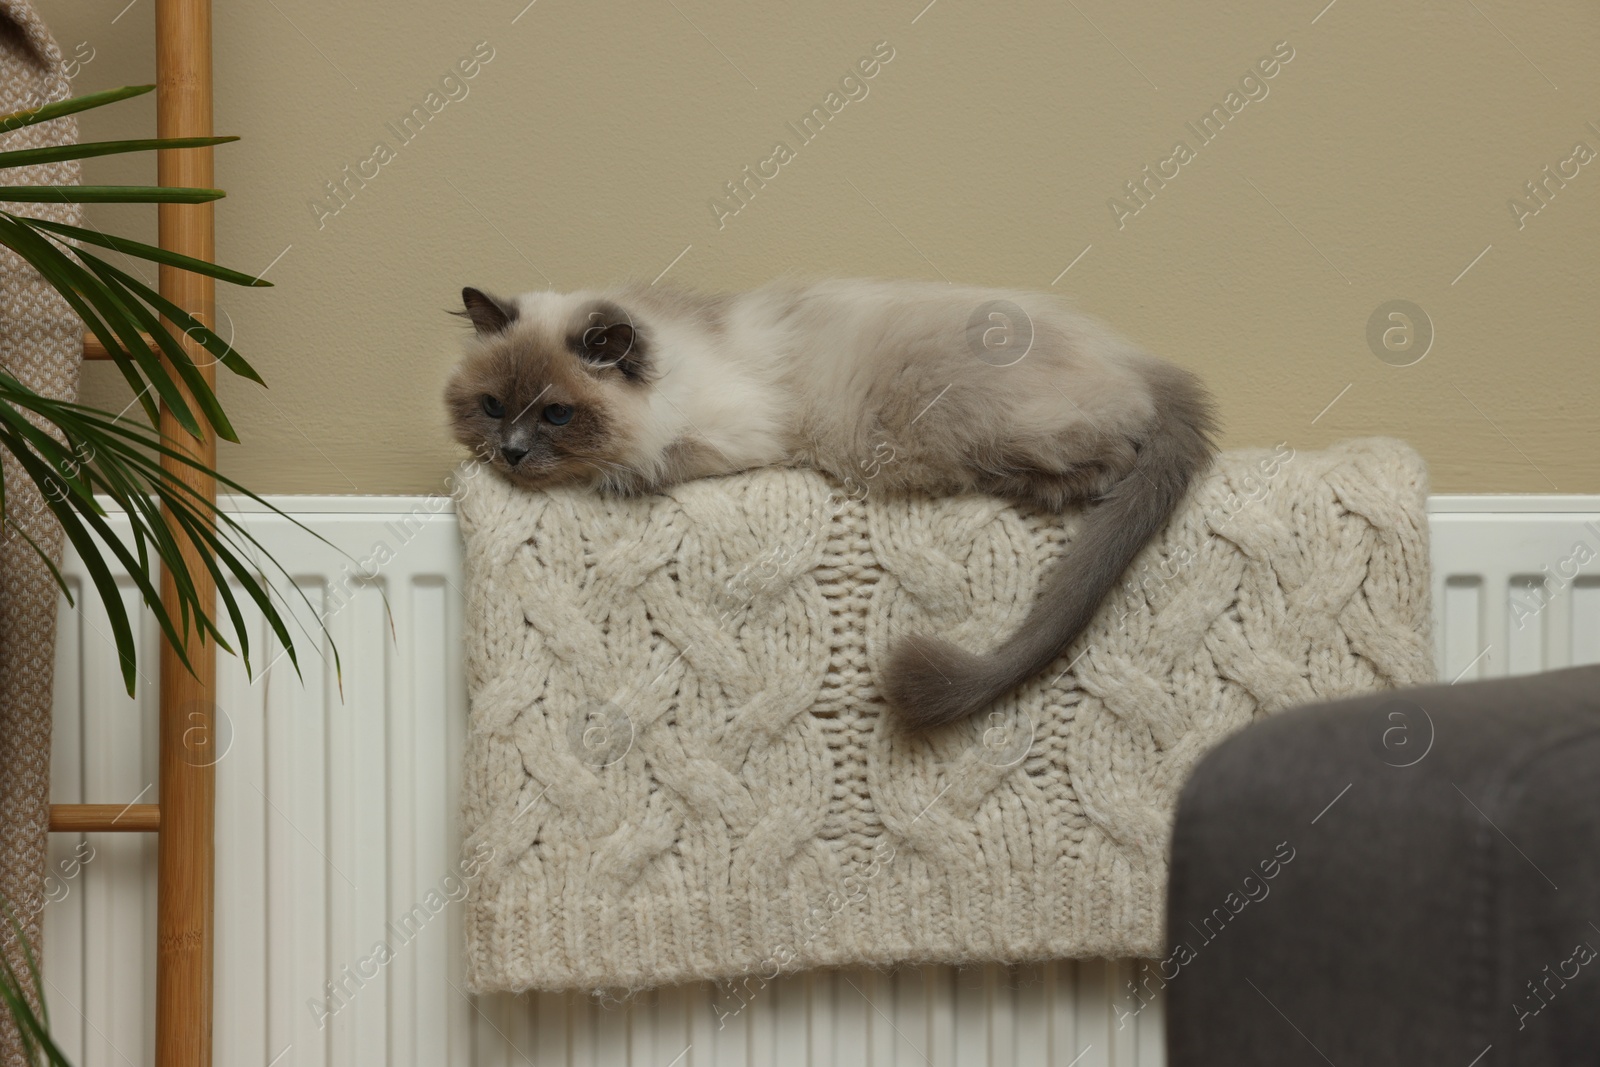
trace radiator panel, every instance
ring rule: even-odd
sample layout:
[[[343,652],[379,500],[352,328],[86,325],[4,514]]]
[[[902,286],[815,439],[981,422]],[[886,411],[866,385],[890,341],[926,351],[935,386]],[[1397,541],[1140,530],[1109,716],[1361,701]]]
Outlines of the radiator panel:
[[[315,613],[325,613],[342,662],[321,639],[301,638],[299,678],[256,612],[246,611],[256,677],[225,655],[218,670],[216,1056],[218,1067],[394,1065],[729,1067],[1048,1065],[1052,1067],[1155,1067],[1163,1062],[1160,1000],[1140,991],[1134,961],[1062,961],[1033,965],[820,972],[781,979],[739,997],[700,983],[640,993],[621,1003],[577,994],[470,998],[460,991],[460,858],[455,809],[466,707],[459,638],[462,621],[460,546],[453,513],[439,497],[286,497],[275,501],[333,544],[331,548],[279,518],[240,508],[240,518],[290,572],[279,589],[306,594],[300,621],[315,636]],[[1435,635],[1442,679],[1474,679],[1600,662],[1600,497],[1437,497],[1432,503]],[[44,910],[47,988],[56,1036],[73,1062],[89,1067],[153,1063],[155,840],[139,835],[52,835],[52,900]],[[142,675],[133,698],[125,693],[101,605],[78,559],[64,567],[79,608],[61,607],[52,783],[54,801],[149,802],[155,798],[155,625],[140,628]],[[131,581],[122,583],[124,602],[137,602]]]

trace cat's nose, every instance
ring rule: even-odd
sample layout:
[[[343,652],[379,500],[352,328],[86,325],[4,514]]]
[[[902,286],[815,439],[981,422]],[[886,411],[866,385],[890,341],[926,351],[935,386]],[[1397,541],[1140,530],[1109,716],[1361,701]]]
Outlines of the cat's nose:
[[[510,465],[514,467],[527,455],[528,449],[511,446],[506,446],[501,449],[502,454]]]

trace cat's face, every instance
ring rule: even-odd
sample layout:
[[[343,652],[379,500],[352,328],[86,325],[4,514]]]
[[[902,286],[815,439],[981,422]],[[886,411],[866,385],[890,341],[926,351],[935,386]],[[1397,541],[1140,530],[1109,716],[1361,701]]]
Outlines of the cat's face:
[[[515,484],[534,489],[573,484],[629,486],[633,481],[629,460],[636,452],[629,429],[651,372],[647,342],[623,309],[607,301],[551,297],[545,304],[528,310],[470,288],[463,290],[464,311],[476,328],[476,337],[447,384],[445,399],[455,438]]]

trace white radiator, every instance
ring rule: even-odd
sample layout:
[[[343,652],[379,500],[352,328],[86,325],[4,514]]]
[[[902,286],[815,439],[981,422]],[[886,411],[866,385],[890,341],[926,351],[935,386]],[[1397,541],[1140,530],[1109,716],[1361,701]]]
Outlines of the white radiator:
[[[217,818],[216,1061],[221,1067],[608,1065],[687,1067],[750,1065],[1020,1065],[1150,1067],[1164,1062],[1159,1003],[1137,1012],[1130,961],[814,973],[776,981],[719,1026],[719,1014],[738,1002],[703,984],[658,990],[619,1003],[583,995],[469,998],[460,992],[457,778],[466,702],[460,662],[460,551],[452,508],[440,497],[288,497],[276,501],[357,562],[266,513],[246,521],[329,620],[343,659],[342,695],[331,664],[306,647],[303,684],[260,632],[254,683],[233,658],[220,657]],[[1441,497],[1431,502],[1438,650],[1442,679],[1478,678],[1600,661],[1600,497]],[[153,1062],[154,840],[140,835],[53,835],[44,963],[56,1036],[79,1067],[130,1067]],[[155,800],[155,625],[145,621],[138,697],[125,695],[102,610],[74,557],[65,568],[81,607],[63,610],[57,665],[53,800],[127,804]]]

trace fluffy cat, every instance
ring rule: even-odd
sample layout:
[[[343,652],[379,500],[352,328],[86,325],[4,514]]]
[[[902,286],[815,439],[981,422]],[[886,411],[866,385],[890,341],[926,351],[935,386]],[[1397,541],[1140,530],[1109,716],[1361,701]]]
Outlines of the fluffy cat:
[[[620,492],[646,492],[683,481],[771,465],[810,466],[842,480],[858,475],[891,448],[894,462],[877,464],[872,488],[945,494],[978,491],[1055,510],[1093,501],[1069,553],[1053,567],[1024,623],[990,655],[975,655],[929,635],[904,636],[894,648],[880,679],[881,692],[915,729],[967,718],[1048,666],[1076,639],[1139,550],[1157,533],[1214,454],[1212,404],[1196,376],[1143,352],[1097,323],[1040,294],[907,282],[837,280],[809,284],[775,283],[747,293],[705,296],[641,286],[571,293],[535,292],[507,301],[468,287],[462,298],[476,333],[445,391],[455,436],[512,482],[532,489],[573,484]]]

